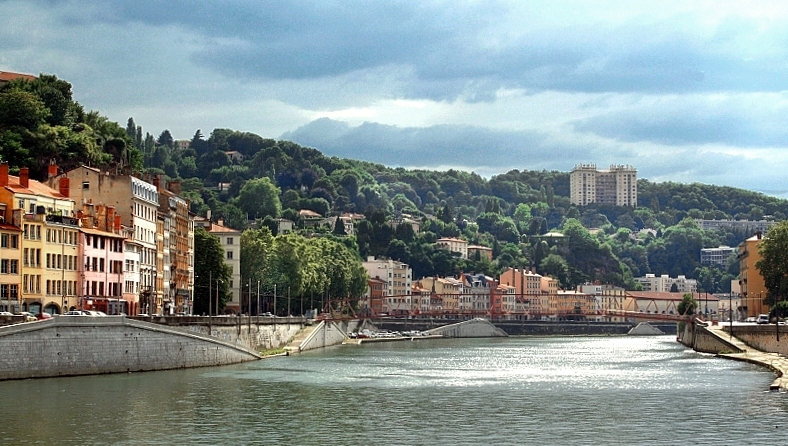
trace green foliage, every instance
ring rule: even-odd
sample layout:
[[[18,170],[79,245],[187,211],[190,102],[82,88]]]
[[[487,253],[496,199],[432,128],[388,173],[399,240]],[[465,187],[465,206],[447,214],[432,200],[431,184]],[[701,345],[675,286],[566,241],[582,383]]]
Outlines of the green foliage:
[[[697,302],[691,293],[684,293],[682,300],[677,307],[679,314],[684,315],[694,315],[696,311],[697,307]]]
[[[209,314],[209,297],[211,301],[210,306],[213,314],[220,313],[225,304],[231,299],[229,288],[232,272],[229,266],[224,262],[224,251],[220,243],[219,238],[208,233],[204,228],[198,227],[195,231],[194,240],[195,252],[201,254],[195,256],[195,275],[194,314]],[[218,312],[216,307],[217,295],[219,304]]]
[[[278,217],[281,213],[281,203],[279,197],[280,190],[267,178],[258,178],[247,181],[241,189],[237,200],[238,206],[252,218],[262,218],[266,216]]]

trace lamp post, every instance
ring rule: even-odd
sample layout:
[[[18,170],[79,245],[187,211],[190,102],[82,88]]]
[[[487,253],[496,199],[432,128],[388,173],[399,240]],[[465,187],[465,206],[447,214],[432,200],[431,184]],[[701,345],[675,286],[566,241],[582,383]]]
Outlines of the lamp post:
[[[731,289],[729,295],[729,314],[730,328],[729,333],[732,338],[733,335],[733,318],[732,303],[732,299],[733,289]]]
[[[223,283],[223,280],[221,279],[217,279],[216,286],[216,311],[218,317],[219,315],[219,283]]]

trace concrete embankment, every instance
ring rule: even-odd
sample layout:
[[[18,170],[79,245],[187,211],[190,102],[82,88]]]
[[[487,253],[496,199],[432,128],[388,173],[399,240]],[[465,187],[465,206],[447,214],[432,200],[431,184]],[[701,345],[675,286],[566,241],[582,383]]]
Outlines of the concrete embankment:
[[[216,316],[212,317],[190,316],[157,316],[153,317],[135,317],[127,318],[145,322],[149,322],[195,333],[212,336],[228,342],[241,344],[252,350],[259,351],[281,348],[287,344],[301,329],[311,322],[305,318],[299,317]]]
[[[141,321],[136,321],[120,316],[99,317],[79,316],[64,316],[44,321],[24,323],[0,328],[0,379],[17,379],[174,369],[232,364],[259,359],[260,355],[242,344],[230,342],[214,337]]]
[[[687,323],[679,333],[678,341],[697,351],[716,354],[721,357],[751,363],[768,368],[777,374],[777,378],[770,386],[770,390],[788,390],[788,376],[785,375],[788,370],[788,358],[779,350],[786,348],[776,341],[776,335],[774,326],[768,327],[751,325],[745,326],[740,325],[734,326],[735,336],[730,333],[730,326],[723,326],[707,325],[701,321],[696,320],[691,323]],[[755,346],[775,347],[775,352],[761,350]],[[781,336],[788,338],[788,333],[781,332]]]
[[[504,331],[509,335],[562,336],[604,335],[625,335],[637,324],[628,322],[563,321],[543,321],[531,320],[513,321],[492,321],[494,325]],[[382,329],[394,331],[409,331],[413,330],[424,331],[434,328],[458,322],[454,320],[442,319],[416,319],[408,320],[383,318],[372,320],[376,326]],[[675,334],[677,330],[675,322],[666,323],[650,322],[652,326],[667,334]]]

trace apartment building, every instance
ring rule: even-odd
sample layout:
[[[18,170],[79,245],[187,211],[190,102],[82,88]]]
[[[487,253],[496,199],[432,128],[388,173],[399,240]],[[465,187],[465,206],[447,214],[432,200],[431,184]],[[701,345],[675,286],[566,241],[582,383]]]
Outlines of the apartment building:
[[[225,311],[237,313],[241,311],[241,290],[242,284],[240,264],[240,244],[241,232],[237,230],[224,226],[223,220],[219,220],[217,224],[211,223],[207,230],[210,234],[219,238],[220,244],[224,250],[225,262],[231,269],[231,276],[229,285],[229,289],[231,293],[231,298],[225,307]]]
[[[79,231],[79,257],[82,261],[78,265],[80,276],[79,287],[80,309],[101,311],[109,315],[128,314],[134,307],[135,302],[132,295],[124,297],[124,285],[125,279],[124,268],[126,260],[125,251],[125,235],[122,228],[120,216],[116,215],[113,207],[84,203],[82,209],[78,214],[81,224]]]
[[[456,238],[450,237],[445,238],[441,238],[436,241],[436,245],[439,247],[459,254],[461,258],[466,259],[468,258],[468,242],[464,240]]]
[[[0,202],[0,216],[2,216],[0,223],[0,311],[7,311],[15,313],[21,311],[20,290],[21,277],[20,273],[21,255],[20,243],[21,230],[17,227],[6,222],[5,218],[6,212],[6,205]]]
[[[29,178],[29,168],[21,168],[18,177],[9,175],[8,164],[0,164],[0,199],[3,223],[9,226],[2,233],[7,236],[8,247],[1,252],[6,255],[0,265],[7,265],[8,275],[1,283],[8,286],[0,288],[7,292],[6,305],[10,305],[14,292],[19,308],[36,313],[43,311],[58,313],[65,309],[74,308],[78,305],[78,223],[74,215],[74,201],[51,187]],[[16,266],[18,275],[17,288],[11,286],[12,272]],[[19,258],[13,247],[14,242],[18,242]],[[13,237],[18,229],[18,239]]]
[[[769,312],[769,307],[762,302],[768,291],[766,288],[764,279],[755,265],[761,258],[758,248],[763,239],[761,232],[751,237],[750,237],[740,244],[738,248],[739,266],[740,268],[739,279],[741,302],[743,312],[746,312],[747,317],[756,317],[760,314],[764,314]]]
[[[702,248],[700,254],[700,260],[702,264],[714,264],[722,266],[726,265],[728,257],[735,251],[735,249],[727,246],[720,246],[716,248]]]
[[[577,164],[570,173],[570,200],[572,204],[582,206],[594,203],[610,204],[620,206],[637,206],[637,170],[631,165],[611,165],[609,170],[598,170],[596,164]]]
[[[159,197],[157,187],[146,181],[130,175],[104,172],[92,167],[81,166],[61,174],[51,176],[48,181],[51,185],[59,181],[61,193],[79,203],[92,203],[113,206],[123,225],[130,229],[131,244],[127,244],[128,260],[136,262],[138,257],[138,266],[131,280],[136,279],[138,273],[139,282],[130,284],[129,288],[133,290],[142,306],[141,310],[151,314],[160,312],[162,307],[158,305],[156,285],[157,265],[157,250],[156,241]]]
[[[412,271],[407,264],[393,260],[376,259],[375,257],[368,257],[367,261],[361,263],[371,278],[378,278],[387,282],[386,291],[386,301],[389,306],[389,311],[410,311],[412,302],[410,298],[412,290]]]
[[[671,292],[674,284],[676,285],[676,292],[685,293],[696,293],[698,290],[697,281],[694,279],[688,279],[683,275],[679,275],[675,278],[671,278],[667,275],[656,276],[655,274],[647,274],[643,277],[634,278],[634,280],[642,285],[643,291],[652,292]]]

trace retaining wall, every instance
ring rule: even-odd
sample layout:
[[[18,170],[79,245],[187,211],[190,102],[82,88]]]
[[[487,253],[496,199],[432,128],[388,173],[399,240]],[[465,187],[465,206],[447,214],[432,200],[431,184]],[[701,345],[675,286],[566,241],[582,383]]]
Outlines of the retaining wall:
[[[785,326],[780,326],[780,341],[778,342],[774,323],[767,325],[735,325],[733,329],[734,336],[753,348],[764,352],[779,353],[784,355],[788,355],[788,331]],[[730,327],[726,325],[721,327],[727,332],[730,332]]]
[[[637,324],[626,322],[562,321],[544,321],[527,320],[523,321],[493,321],[492,323],[511,335],[625,335]],[[382,318],[384,319],[373,319],[374,325],[382,329],[400,332],[414,330],[425,331],[438,327],[460,322],[456,320],[444,319],[417,319],[407,320]],[[677,334],[677,324],[673,322],[649,322],[652,326],[658,328],[666,334]]]
[[[258,317],[220,316],[211,318],[199,316],[160,316],[158,317],[133,317],[129,319],[144,321],[189,331],[189,332],[212,336],[228,342],[239,343],[250,349],[257,351],[276,349],[285,346],[309,321],[302,317]]]
[[[340,325],[332,321],[322,321],[302,343],[300,344],[299,351],[304,351],[336,345],[342,344],[346,337],[346,333]]]
[[[505,332],[485,319],[475,319],[445,326],[427,330],[430,335],[440,335],[446,337],[462,338],[485,337],[504,337],[508,336]]]
[[[63,316],[48,320],[14,325],[0,328],[0,379],[15,379],[174,369],[232,364],[259,359],[259,355],[242,344],[145,322],[131,320],[121,316],[96,317],[82,316]]]
[[[699,352],[716,354],[725,353],[732,353],[741,351],[736,345],[717,336],[704,326],[702,322],[695,321],[694,323],[689,321],[683,324],[683,329],[679,331],[677,338],[678,342]]]

